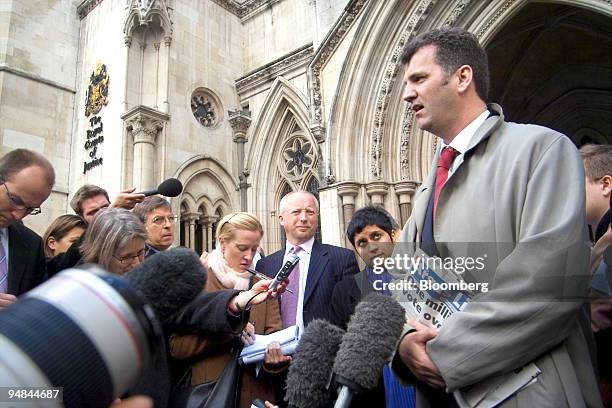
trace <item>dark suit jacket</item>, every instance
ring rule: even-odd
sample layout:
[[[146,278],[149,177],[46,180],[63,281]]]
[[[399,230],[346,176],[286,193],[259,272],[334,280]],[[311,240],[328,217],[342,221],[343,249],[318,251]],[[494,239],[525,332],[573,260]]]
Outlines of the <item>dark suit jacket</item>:
[[[20,221],[8,227],[9,249],[8,292],[12,294],[18,296],[39,285],[46,279],[45,256],[42,244],[42,239],[33,231],[24,225]]]
[[[355,274],[359,272],[358,266],[353,252],[345,248],[319,243],[315,240],[312,249],[303,303],[303,319],[305,327],[312,319],[321,318],[330,320],[330,306],[335,285],[346,276]],[[285,250],[283,249],[272,254],[258,261],[256,269],[269,276],[274,277],[276,273],[282,266]]]
[[[18,296],[28,291],[43,282],[46,278],[45,258],[42,243],[42,239],[36,233],[25,226],[19,221],[8,227],[9,251],[8,289],[8,293]]]

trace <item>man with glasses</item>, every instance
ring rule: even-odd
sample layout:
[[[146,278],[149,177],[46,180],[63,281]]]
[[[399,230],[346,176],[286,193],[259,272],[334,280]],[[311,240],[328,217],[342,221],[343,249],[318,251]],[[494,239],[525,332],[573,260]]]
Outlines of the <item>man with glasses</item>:
[[[140,219],[143,223],[147,232],[147,237],[145,251],[145,258],[146,258],[160,251],[164,251],[170,247],[174,240],[174,229],[178,217],[172,213],[171,206],[166,200],[159,196],[149,196],[140,203],[136,205],[133,211]]]
[[[55,181],[55,174],[51,163],[43,156],[35,152],[24,149],[16,149],[3,156],[0,160],[0,225],[0,310],[15,302],[17,296],[31,289],[41,283],[45,277],[45,259],[41,239],[35,232],[24,226],[21,220],[29,215],[39,214],[41,205],[49,196]]]

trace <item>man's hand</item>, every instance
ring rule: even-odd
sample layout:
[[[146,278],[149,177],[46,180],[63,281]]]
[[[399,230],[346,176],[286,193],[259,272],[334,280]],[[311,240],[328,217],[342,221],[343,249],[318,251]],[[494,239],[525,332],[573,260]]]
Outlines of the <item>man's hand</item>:
[[[0,310],[5,308],[16,302],[17,298],[13,295],[12,294],[0,293]]]
[[[417,378],[435,388],[445,388],[446,385],[439,371],[427,353],[426,348],[426,343],[437,336],[437,330],[426,326],[414,320],[409,320],[407,323],[417,330],[404,336],[398,348],[400,358],[405,365],[410,369]]]
[[[134,208],[135,205],[143,201],[146,195],[142,194],[134,194],[135,188],[131,188],[120,191],[111,204],[109,208],[122,208],[130,210]]]
[[[286,356],[282,353],[280,343],[277,341],[269,343],[266,349],[264,360],[264,365],[268,368],[272,368],[274,369],[286,366],[292,361],[292,356]]]

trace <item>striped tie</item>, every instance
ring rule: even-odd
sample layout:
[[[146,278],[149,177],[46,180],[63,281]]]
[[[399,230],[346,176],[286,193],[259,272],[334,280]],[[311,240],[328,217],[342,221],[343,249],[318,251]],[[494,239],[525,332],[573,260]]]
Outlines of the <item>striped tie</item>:
[[[0,293],[8,293],[8,276],[7,263],[6,254],[4,249],[4,245],[2,243],[2,239],[0,239]]]
[[[296,324],[296,319],[299,294],[300,269],[298,263],[289,276],[289,283],[286,287],[294,293],[286,291],[282,294],[281,303],[281,319],[283,328],[287,328]],[[289,252],[292,253],[299,254],[301,247],[296,246]]]

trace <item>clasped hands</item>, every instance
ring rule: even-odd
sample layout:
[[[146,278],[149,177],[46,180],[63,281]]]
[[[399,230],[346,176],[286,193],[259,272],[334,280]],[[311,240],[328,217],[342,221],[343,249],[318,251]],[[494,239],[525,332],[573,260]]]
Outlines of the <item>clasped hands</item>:
[[[427,353],[427,342],[433,339],[437,336],[437,330],[424,325],[414,320],[408,320],[408,324],[416,330],[408,334],[403,337],[398,348],[400,359],[411,371],[419,380],[435,388],[444,389],[446,385],[438,369]]]

